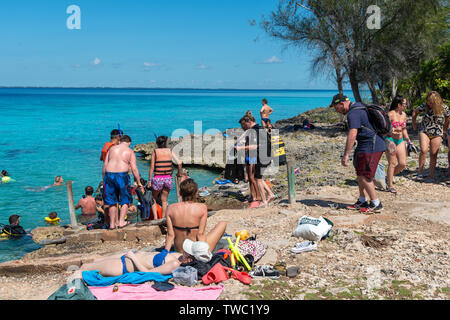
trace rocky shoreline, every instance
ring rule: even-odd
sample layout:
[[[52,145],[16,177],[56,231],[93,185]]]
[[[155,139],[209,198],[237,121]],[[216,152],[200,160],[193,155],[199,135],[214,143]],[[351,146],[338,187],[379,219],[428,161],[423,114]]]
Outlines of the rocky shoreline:
[[[249,209],[241,190],[245,185],[209,188],[212,196],[201,199],[210,209],[219,210],[209,218],[208,230],[219,220],[228,220],[227,233],[232,234],[245,228],[267,245],[267,252],[258,264],[274,264],[282,261],[288,266],[299,266],[300,272],[294,279],[283,276],[277,280],[253,280],[249,287],[235,280],[226,280],[224,290],[219,299],[444,299],[450,298],[449,256],[450,206],[450,190],[445,175],[447,167],[447,148],[442,148],[438,158],[437,183],[425,183],[414,180],[418,165],[418,155],[412,154],[407,160],[407,168],[394,179],[398,195],[379,191],[379,196],[385,208],[383,214],[369,216],[343,209],[344,204],[353,202],[358,192],[353,168],[340,166],[340,157],[343,151],[346,137],[339,122],[339,116],[327,108],[318,108],[295,117],[279,121],[274,125],[285,142],[287,158],[299,169],[296,175],[296,204],[288,205],[286,167],[281,165],[279,173],[269,176],[279,197],[269,208]],[[4,285],[0,287],[0,299],[45,299],[66,282],[69,275],[67,268],[110,254],[136,249],[150,250],[164,244],[164,239],[157,226],[132,226],[122,229],[120,236],[109,231],[98,232],[95,236],[89,231],[80,232],[86,236],[65,234],[64,228],[34,231],[42,236],[39,240],[66,236],[69,240],[61,244],[52,244],[26,255],[21,259],[0,264],[0,279]],[[291,236],[298,220],[304,214],[315,217],[326,217],[335,223],[329,238],[320,242],[317,251],[298,254],[291,253],[289,249],[302,240]],[[222,168],[212,159],[197,159],[191,164],[214,169]],[[152,144],[135,146],[136,153],[151,154]],[[306,117],[318,128],[308,131],[299,128]],[[408,131],[412,141],[418,146],[418,136],[408,123]],[[388,164],[384,155],[381,163]],[[44,232],[53,234],[48,238]]]

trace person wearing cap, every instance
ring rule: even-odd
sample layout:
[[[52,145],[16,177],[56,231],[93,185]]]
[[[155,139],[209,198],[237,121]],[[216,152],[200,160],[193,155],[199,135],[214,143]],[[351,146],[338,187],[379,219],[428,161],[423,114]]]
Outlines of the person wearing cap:
[[[359,190],[359,197],[355,204],[347,206],[348,209],[359,210],[364,213],[373,213],[380,212],[383,207],[380,201],[377,197],[373,180],[379,161],[386,147],[383,138],[376,134],[369,120],[367,110],[356,108],[365,106],[361,103],[352,103],[349,98],[342,94],[338,94],[333,97],[330,107],[334,107],[335,111],[339,113],[347,116],[349,128],[344,154],[341,160],[341,164],[346,167],[348,163],[349,156],[356,140],[357,146],[354,153],[353,162],[356,172]],[[370,204],[366,199],[366,192],[370,199]]]
[[[200,241],[207,244],[211,253],[218,242],[225,232],[227,224],[225,221],[221,221],[208,233],[206,233],[206,228],[208,213],[206,204],[196,202],[198,191],[198,185],[191,177],[180,184],[180,193],[182,197],[182,202],[169,205],[166,218],[167,224],[167,231],[165,248],[156,259],[159,263],[164,262],[164,259],[173,245],[177,252],[184,253],[186,247],[192,253],[191,246],[184,246],[185,240],[188,239],[194,242]],[[201,244],[196,246],[203,248]]]
[[[23,229],[23,227],[19,225],[20,221],[20,216],[16,214],[9,216],[9,225],[5,226],[0,232],[12,237],[20,237],[26,234],[28,233]]]

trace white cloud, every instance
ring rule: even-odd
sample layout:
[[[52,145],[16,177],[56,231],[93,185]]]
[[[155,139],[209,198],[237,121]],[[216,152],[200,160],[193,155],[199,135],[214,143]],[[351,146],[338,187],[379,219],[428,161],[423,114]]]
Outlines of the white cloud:
[[[203,65],[205,64],[199,63],[201,64],[197,64],[196,69],[203,70],[211,69],[211,67],[209,66]]]
[[[161,65],[162,64],[154,63],[144,62],[143,65],[144,65],[144,69],[142,70],[146,71],[149,71],[150,69]]]
[[[284,62],[279,58],[275,56],[272,56],[272,57],[265,60],[259,63],[266,64],[276,64]]]
[[[101,61],[97,56],[92,63],[95,65],[99,65],[101,62]]]

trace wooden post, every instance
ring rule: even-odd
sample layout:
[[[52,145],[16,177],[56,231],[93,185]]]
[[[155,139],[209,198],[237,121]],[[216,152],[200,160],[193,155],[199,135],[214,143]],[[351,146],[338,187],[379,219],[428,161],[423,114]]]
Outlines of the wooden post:
[[[76,228],[78,224],[77,223],[75,213],[75,209],[73,197],[72,185],[72,181],[66,181],[67,189],[68,202],[70,215],[71,224],[72,228]]]
[[[287,161],[287,167],[288,187],[288,199],[290,204],[295,204],[296,202],[295,180],[295,178],[294,169],[292,161]]]
[[[182,198],[180,194],[180,187],[179,178],[181,177],[175,176],[175,180],[176,188],[177,199],[178,203],[182,202]]]

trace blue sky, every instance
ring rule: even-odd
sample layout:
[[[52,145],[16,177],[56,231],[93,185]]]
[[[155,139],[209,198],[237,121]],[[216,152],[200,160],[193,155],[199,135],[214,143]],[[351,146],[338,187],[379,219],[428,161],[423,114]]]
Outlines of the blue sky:
[[[311,78],[309,59],[306,51],[283,48],[283,44],[270,38],[257,26],[251,26],[249,20],[255,19],[259,21],[262,15],[268,15],[277,5],[277,0],[229,0],[225,1],[207,0],[172,1],[152,0],[72,0],[1,0],[0,5],[0,33],[2,46],[0,52],[0,86],[50,86],[81,87],[90,86],[135,87],[276,89],[336,89],[334,82],[323,77]],[[81,30],[69,30],[65,24],[70,15],[66,13],[67,7],[74,4],[81,8]]]

